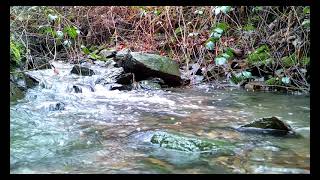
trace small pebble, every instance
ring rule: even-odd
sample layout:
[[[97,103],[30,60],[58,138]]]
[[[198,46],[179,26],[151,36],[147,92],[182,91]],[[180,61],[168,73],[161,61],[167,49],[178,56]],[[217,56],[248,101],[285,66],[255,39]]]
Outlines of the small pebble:
[[[288,113],[288,115],[293,115],[293,113]]]
[[[171,117],[170,120],[175,120],[175,118],[173,117]]]

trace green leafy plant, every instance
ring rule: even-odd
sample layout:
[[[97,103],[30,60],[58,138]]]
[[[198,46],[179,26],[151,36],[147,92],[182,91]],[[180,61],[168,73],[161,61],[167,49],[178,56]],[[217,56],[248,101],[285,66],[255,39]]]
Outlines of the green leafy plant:
[[[248,23],[250,24],[246,24],[243,28],[244,31],[254,31],[256,29],[253,25],[252,23]]]
[[[303,12],[306,16],[306,14],[310,14],[310,7],[308,6],[303,8]]]
[[[21,43],[17,41],[11,36],[10,39],[10,57],[12,58],[10,58],[13,62],[10,64],[19,65],[21,62],[22,56],[25,52],[25,48],[22,43]]]
[[[65,27],[63,31],[68,34],[68,35],[70,38],[75,39],[78,35],[80,32],[77,27],[73,26],[68,26],[66,27]]]
[[[281,60],[284,66],[284,67],[288,68],[297,64],[298,61],[296,56],[295,54],[291,54],[291,55],[283,57]]]
[[[244,71],[234,74],[233,73],[230,79],[231,82],[235,84],[237,84],[241,83],[241,82],[246,80],[250,78],[252,78],[252,76],[251,72],[245,71]]]
[[[261,46],[254,51],[253,53],[249,54],[248,59],[249,64],[253,64],[261,62],[265,64],[266,64],[268,63],[267,59],[271,58],[270,57],[269,49],[267,45],[263,45]]]

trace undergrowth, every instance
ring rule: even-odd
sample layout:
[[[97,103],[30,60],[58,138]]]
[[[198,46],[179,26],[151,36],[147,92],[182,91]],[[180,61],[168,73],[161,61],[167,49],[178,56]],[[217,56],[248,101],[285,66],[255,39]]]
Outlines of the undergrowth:
[[[298,87],[301,91],[309,92],[310,86],[309,76],[310,62],[310,8],[298,6],[207,6],[203,7],[159,6],[100,6],[96,7],[68,6],[55,7],[41,6],[10,7],[10,30],[12,38],[10,40],[10,61],[13,66],[23,60],[25,64],[24,69],[28,68],[27,64],[33,61],[38,57],[44,58],[50,61],[63,60],[71,62],[77,62],[89,56],[94,59],[99,59],[98,51],[105,48],[114,48],[118,50],[126,48],[136,51],[140,51],[159,54],[169,57],[180,64],[181,68],[189,72],[189,78],[194,80],[197,70],[201,69],[206,80],[220,82],[221,78],[230,81],[241,74],[250,72],[253,78],[263,76],[268,84],[278,85],[279,81],[274,79],[286,79],[281,83],[289,87]],[[188,67],[198,63],[198,69],[193,69]],[[266,75],[262,75],[260,71],[264,71]],[[259,74],[255,72],[258,68]]]

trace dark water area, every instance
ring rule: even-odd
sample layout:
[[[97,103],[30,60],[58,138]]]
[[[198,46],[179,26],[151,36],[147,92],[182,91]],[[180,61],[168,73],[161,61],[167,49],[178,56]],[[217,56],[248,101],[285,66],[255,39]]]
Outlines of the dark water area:
[[[73,83],[91,84],[98,78],[99,74],[87,78],[69,74],[72,65],[57,63],[54,65],[60,69],[60,75],[55,75],[51,69],[30,72],[42,79],[40,85],[28,90],[25,98],[11,103],[10,108],[10,171],[15,174],[26,173],[211,173],[310,173],[310,97],[267,92],[250,92],[236,89],[216,90],[209,84],[201,85],[191,88],[176,88],[148,91],[143,90],[123,91],[110,91],[104,86],[97,84],[93,93],[89,88],[80,93],[72,92]],[[238,145],[233,154],[229,155],[217,154],[211,155],[170,150],[156,146],[150,143],[150,136],[157,131],[173,132],[197,138],[226,140]],[[276,116],[290,125],[300,136],[296,137],[286,136],[275,136],[240,132],[233,129],[259,118]],[[58,101],[63,108],[55,109]]]

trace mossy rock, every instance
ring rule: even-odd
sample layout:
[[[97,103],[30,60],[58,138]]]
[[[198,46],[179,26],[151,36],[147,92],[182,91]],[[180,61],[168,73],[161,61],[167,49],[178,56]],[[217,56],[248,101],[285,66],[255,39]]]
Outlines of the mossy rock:
[[[176,134],[172,134],[165,132],[158,132],[153,135],[151,139],[151,143],[161,145],[159,146],[168,149],[170,149],[187,152],[208,152],[225,153],[229,154],[232,153],[235,146],[233,143],[225,141],[219,140],[203,140],[195,138],[187,137]]]
[[[179,65],[174,61],[167,57],[162,56],[154,54],[143,53],[139,52],[130,52],[132,53],[126,52],[127,53],[122,52],[118,52],[114,60],[117,62],[118,66],[123,67],[125,72],[130,73],[128,72],[134,73],[137,81],[144,80],[153,77],[157,77],[163,79],[167,85],[172,86],[178,86],[182,85],[182,80],[180,75]]]

